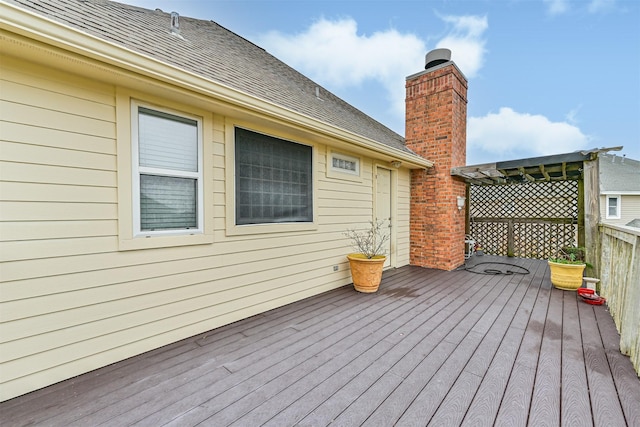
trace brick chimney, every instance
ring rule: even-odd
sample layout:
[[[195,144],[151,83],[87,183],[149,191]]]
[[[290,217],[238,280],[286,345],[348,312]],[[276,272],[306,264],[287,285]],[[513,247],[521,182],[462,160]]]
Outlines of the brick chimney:
[[[427,53],[425,70],[406,78],[406,124],[405,137],[407,146],[418,154],[434,163],[434,167],[426,170],[412,170],[411,180],[410,225],[410,263],[414,265],[445,270],[453,270],[464,263],[465,208],[458,209],[457,197],[465,197],[465,182],[451,176],[451,168],[466,165],[466,135],[467,79],[450,59],[451,52],[447,49],[437,49]]]

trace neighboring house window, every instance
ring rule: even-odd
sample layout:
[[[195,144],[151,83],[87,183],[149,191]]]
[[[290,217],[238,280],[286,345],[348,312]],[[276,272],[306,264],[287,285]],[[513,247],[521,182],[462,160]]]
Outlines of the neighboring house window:
[[[606,219],[621,219],[621,199],[619,195],[606,195]]]
[[[359,176],[360,174],[360,166],[359,159],[354,157],[345,155],[340,153],[331,153],[331,167],[333,171]]]
[[[235,128],[236,218],[236,225],[294,222],[313,222],[313,200],[312,147],[253,132],[240,128]]]
[[[202,125],[201,119],[149,108],[135,103],[133,109],[132,155],[133,165],[132,183],[133,187],[134,235],[141,236],[202,233],[203,227]]]

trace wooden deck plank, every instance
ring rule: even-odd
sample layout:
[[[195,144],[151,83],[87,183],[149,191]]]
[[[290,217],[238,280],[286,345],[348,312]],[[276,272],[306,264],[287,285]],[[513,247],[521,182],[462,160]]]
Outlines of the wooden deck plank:
[[[382,343],[382,349],[377,349],[382,355],[389,346],[382,340],[388,335],[394,332],[396,327],[377,319],[375,322],[356,328],[354,333],[339,342],[331,344],[330,350],[317,354],[312,358],[293,368],[274,380],[261,387],[258,396],[254,393],[247,394],[215,415],[215,422],[219,425],[224,425],[246,415],[251,410],[255,419],[244,417],[241,424],[248,425],[260,424],[264,422],[264,418],[277,414],[277,409],[264,405],[257,411],[253,411],[262,403],[271,399],[282,391],[289,390],[291,386],[299,382],[305,377],[309,378],[308,374],[331,365],[333,370],[342,367],[350,361],[356,359],[378,343]],[[406,305],[410,301],[404,301],[392,311],[400,316],[407,311]],[[316,376],[317,380],[327,375],[326,370],[322,375]],[[208,402],[206,406],[211,406],[213,402]]]
[[[407,323],[414,319],[419,312],[425,310],[425,306],[416,298],[420,297],[419,293],[415,293],[408,297],[405,293],[391,288],[386,294],[396,297],[402,296],[406,302],[411,302],[412,307],[406,306],[397,312],[390,313],[391,318],[395,318],[395,322],[383,322],[383,326],[379,328],[372,334],[367,339],[346,350],[341,352],[339,356],[333,358],[315,371],[309,372],[306,378],[301,379],[298,383],[286,388],[282,393],[272,397],[263,405],[251,414],[242,418],[242,423],[246,425],[258,424],[259,420],[254,418],[258,415],[261,423],[266,414],[278,415],[286,406],[288,402],[297,401],[302,394],[298,393],[303,390],[308,393],[309,388],[319,384],[339,370],[344,370],[362,355],[367,355],[367,359],[371,357],[368,353],[374,352],[377,356],[371,361],[365,360],[347,368],[344,374],[358,372],[357,365],[365,367],[382,355],[393,345],[388,339],[395,333],[398,327],[407,327]],[[354,351],[361,345],[365,351]],[[442,290],[447,289],[443,283]],[[362,345],[366,341],[366,346]]]
[[[390,390],[407,375],[409,370],[425,359],[442,339],[433,337],[438,333],[442,333],[442,327],[449,331],[458,323],[450,320],[451,316],[466,298],[460,297],[457,293],[450,293],[432,306],[437,310],[427,310],[423,315],[415,317],[412,321],[416,326],[423,322],[423,327],[407,329],[403,328],[401,333],[392,339],[397,342],[398,336],[403,336],[394,348],[373,364],[367,367],[360,375],[349,382],[314,409],[312,413],[302,420],[303,424],[314,425],[333,420],[349,407],[357,397],[373,386],[372,381],[377,381],[384,390]],[[487,282],[476,278],[468,283],[473,285],[462,290],[465,295],[472,295],[480,290]],[[437,301],[429,291],[427,301],[432,300]],[[383,374],[387,378],[380,378]],[[345,395],[351,396],[350,400]]]
[[[430,286],[423,287],[425,298],[419,301],[417,307],[418,311],[408,311],[408,319],[386,319],[396,326],[396,332],[385,337],[385,343],[396,345],[379,359],[375,360],[372,368],[380,375],[388,370],[417,345],[439,324],[434,321],[446,308],[458,298],[462,297],[466,294],[472,294],[478,286],[482,286],[483,282],[477,281],[470,288],[452,287],[450,282],[445,282],[441,286],[447,293],[441,292]],[[267,425],[279,426],[284,425],[291,425],[310,414],[314,422],[319,422],[321,411],[316,409],[369,366],[371,364],[362,364],[355,362],[346,366],[307,394],[295,404],[278,413]]]
[[[9,426],[36,425],[197,425],[234,426],[405,425],[640,425],[640,382],[628,358],[618,352],[619,335],[605,307],[590,307],[577,299],[575,293],[558,291],[551,287],[545,261],[512,259],[485,256],[468,262],[499,261],[531,269],[530,274],[519,276],[489,276],[462,270],[447,272],[409,266],[385,272],[380,292],[372,295],[357,294],[349,285],[204,333],[35,392],[0,404],[0,424]]]
[[[427,320],[428,324],[418,330],[417,334],[410,333],[379,361],[366,369],[362,378],[356,378],[318,407],[313,410],[313,419],[306,418],[303,422],[312,424],[333,420],[351,405],[359,395],[367,391],[373,385],[369,382],[374,380],[383,385],[382,388],[393,390],[394,385],[410,374],[412,369],[425,360],[425,355],[431,358],[431,353],[440,342],[442,349],[437,348],[433,357],[443,354],[450,354],[441,350],[447,349],[442,340],[455,326],[469,309],[459,309],[468,301],[470,296],[475,295],[484,288],[488,290],[492,286],[486,286],[489,279],[481,278],[473,278],[468,283],[474,284],[463,292],[466,298],[450,294],[443,302],[447,303],[444,307]],[[346,393],[351,396],[352,401],[341,396]]]
[[[295,329],[278,330],[278,323],[274,323],[270,335],[265,335],[261,340],[251,339],[238,332],[232,331],[238,326],[232,325],[217,330],[215,342],[211,340],[193,351],[205,352],[200,356],[190,360],[188,353],[180,354],[180,364],[176,366],[154,364],[150,364],[144,369],[160,372],[164,379],[161,389],[156,388],[153,383],[145,383],[129,379],[129,383],[126,388],[97,399],[89,394],[84,397],[94,399],[92,407],[97,410],[102,406],[103,410],[90,415],[98,420],[105,416],[113,416],[117,413],[126,413],[129,409],[142,407],[140,400],[148,397],[153,400],[160,400],[164,389],[172,390],[193,387],[195,383],[193,381],[216,367],[215,365],[227,359],[232,360],[252,353],[257,349],[279,345],[284,336],[296,333]],[[51,419],[52,422],[70,422],[71,412],[63,412],[60,417]],[[264,315],[259,316],[264,323],[269,323]],[[202,337],[196,337],[195,342],[202,343]],[[181,387],[185,382],[187,386]],[[141,394],[141,389],[146,391]],[[174,374],[173,368],[177,369]],[[145,404],[152,400],[143,402]],[[215,371],[219,373],[224,371]]]
[[[496,354],[498,348],[511,325],[518,311],[523,307],[530,312],[539,287],[532,285],[532,281],[525,276],[521,276],[517,281],[512,280],[508,285],[513,291],[498,317],[486,333],[484,338],[478,349],[468,364],[465,368],[466,371],[477,375],[483,377]],[[538,272],[534,268],[533,275]],[[526,300],[527,295],[530,297]],[[476,327],[474,330],[479,331]]]
[[[462,372],[452,387],[447,394],[444,400],[436,412],[427,425],[432,426],[460,426],[471,401],[483,378],[467,371]]]
[[[561,371],[562,325],[562,314],[563,292],[569,292],[553,288],[552,291],[545,323],[538,361],[530,410],[529,421],[530,425],[558,425],[560,421]]]
[[[568,426],[586,426],[593,425],[593,420],[591,415],[587,381],[582,346],[582,341],[578,313],[578,303],[582,304],[576,294],[566,291],[563,295],[563,326],[562,349],[562,376],[561,383],[562,387],[561,408],[561,424]]]
[[[475,353],[465,370],[482,377],[482,381],[462,421],[462,425],[485,426],[492,426],[505,391],[506,386],[525,330],[514,326],[523,324],[521,319],[526,316],[527,320],[533,308],[539,288],[534,278],[544,276],[544,270],[539,263],[532,271],[533,277],[522,282],[507,305],[513,304],[512,310],[505,309],[500,318],[489,332],[479,347],[480,351]]]
[[[445,341],[456,345],[460,343],[460,336],[465,337],[471,330],[475,326],[477,321],[491,304],[496,302],[496,294],[503,290],[507,284],[509,278],[505,277],[501,277],[498,281],[494,280],[492,286],[484,286],[484,295],[479,291],[475,291],[472,295],[473,297],[463,305],[455,312],[458,316],[463,315],[465,320],[470,319],[476,321],[460,322],[459,317],[454,316],[448,321],[455,323],[455,327],[449,332],[445,329],[440,330],[441,336],[436,336],[438,340],[444,339]],[[406,399],[409,394],[405,391],[399,391],[393,390],[389,398],[379,404],[372,410],[373,414],[369,421],[375,425],[391,425],[404,411],[410,402]],[[394,373],[403,377],[407,377],[409,373]],[[368,399],[368,405],[378,401],[372,399]],[[402,362],[402,367],[413,366],[404,362]],[[414,387],[411,392],[419,393],[419,390]],[[426,380],[430,377],[420,376]],[[412,372],[410,376],[416,376]]]
[[[367,325],[379,317],[403,303],[396,298],[385,298],[383,294],[371,295],[361,295],[352,291],[351,294],[361,301],[355,307],[352,303],[349,310],[335,313],[327,319],[327,325],[311,322],[298,324],[299,333],[279,351],[266,353],[258,352],[254,353],[249,361],[245,360],[235,361],[223,366],[238,374],[198,392],[178,403],[183,413],[174,421],[179,424],[185,424],[199,422],[210,417],[243,397],[245,392],[255,388],[254,382],[270,381],[279,377],[289,370],[304,362],[308,358],[312,358],[331,346],[342,337],[347,336],[353,331],[367,336],[367,331],[359,328],[363,325]],[[174,412],[174,408],[164,408],[144,419],[144,423],[153,423],[165,418],[165,414]],[[272,364],[267,365],[261,360],[266,357],[267,362]],[[210,396],[203,400],[200,395]],[[253,398],[252,403],[260,401]],[[393,288],[393,281],[388,284]],[[272,362],[276,359],[277,363]]]
[[[178,393],[191,390],[198,384],[206,385],[213,381],[218,382],[229,375],[229,370],[219,367],[220,360],[207,353],[202,353],[197,356],[184,359],[178,365],[170,366],[163,370],[155,365],[156,375],[149,377],[152,381],[140,381],[130,382],[127,386],[105,395],[98,399],[91,405],[94,412],[82,414],[82,418],[74,419],[75,412],[62,413],[55,417],[50,418],[46,421],[59,425],[86,425],[87,419],[91,419],[91,423],[108,421],[131,411],[151,410],[155,407],[154,402],[161,407],[172,401],[172,396],[177,399]],[[290,329],[269,337],[272,341],[271,346],[277,345],[287,336],[295,335],[295,330]],[[253,346],[247,347],[258,348],[260,343],[257,343]],[[265,340],[262,344],[269,346],[269,342]],[[151,365],[148,369],[154,369]]]
[[[614,382],[627,424],[630,426],[640,426],[640,381],[638,381],[638,376],[629,360],[629,357],[622,354],[619,348],[620,336],[610,315],[604,306],[594,307],[597,323]]]
[[[163,408],[140,421],[146,424],[155,424],[169,418],[169,414],[179,414],[175,418],[178,423],[185,425],[192,425],[205,420],[214,412],[221,410],[250,392],[259,384],[271,381],[308,360],[315,360],[315,356],[323,351],[328,349],[338,340],[353,333],[370,321],[370,317],[377,312],[372,304],[369,314],[365,309],[362,313],[362,318],[348,326],[339,323],[318,329],[313,334],[309,331],[292,335],[292,340],[283,340],[278,348],[270,349],[270,351],[257,351],[250,356],[223,365],[234,374],[222,380],[198,390],[193,390],[191,394],[185,397],[170,407]],[[375,321],[368,324],[375,326]],[[365,336],[368,331],[362,332]]]
[[[416,397],[412,400],[396,424],[400,426],[407,425],[419,425],[431,419],[446,395],[479,344],[482,338],[482,334],[471,331],[464,339],[442,366],[421,389]]]
[[[496,347],[501,341],[510,323],[528,288],[528,283],[521,285],[526,276],[515,276],[510,279],[506,288],[495,301],[496,307],[492,310],[487,310],[480,320],[474,327],[473,331],[483,333],[484,337],[458,379],[451,389],[440,407],[430,422],[431,425],[460,425],[482,381],[487,368],[496,353]],[[485,413],[483,418],[487,418]]]
[[[626,423],[612,375],[598,328],[595,312],[596,307],[582,303],[578,305],[586,370],[591,401],[592,416],[596,425],[626,425]]]
[[[245,345],[249,340],[242,331],[237,330],[244,327],[233,324],[217,329],[215,341],[207,340],[207,335],[179,342],[139,356],[146,360],[141,370],[139,358],[133,358],[101,369],[80,377],[81,382],[70,381],[68,387],[73,399],[67,399],[65,394],[57,392],[50,411],[39,414],[54,423],[70,423],[75,409],[90,404],[95,412],[112,413],[117,410],[126,410],[125,406],[131,406],[146,395],[139,395],[140,390],[148,390],[148,395],[157,396],[156,382],[154,373],[161,373],[161,377],[171,377],[182,378],[184,373],[196,368],[202,371],[207,369],[206,361],[214,357],[219,353],[233,358],[239,355],[233,353],[234,345],[246,353],[252,353],[254,346],[268,346],[270,341],[278,343],[284,335],[276,328],[278,324],[267,320],[263,314],[250,319],[246,323],[259,322],[272,328],[271,333],[275,334],[251,345]],[[194,355],[201,352],[200,347],[209,344],[216,344],[207,353],[198,358]],[[17,413],[16,416],[24,420],[28,418],[35,422],[44,421],[33,419],[33,411],[26,410],[26,415]],[[172,379],[166,382],[169,389],[178,387],[181,382],[176,383]],[[101,383],[101,388],[94,387],[93,375]],[[300,305],[304,308],[306,302],[302,300]],[[191,374],[200,375],[197,369]],[[284,306],[282,312],[287,312]],[[295,333],[291,330],[285,333]],[[128,398],[135,396],[135,400]],[[191,378],[183,378],[187,381]]]
[[[513,365],[515,361],[517,350],[520,345],[524,331],[515,329],[509,329],[506,334],[486,374],[483,378],[470,404],[467,409],[461,425],[466,426],[492,426],[494,422],[508,382],[511,374]]]
[[[546,277],[541,281],[540,288],[536,298],[535,304],[529,316],[525,332],[522,340],[519,349],[496,419],[496,424],[515,426],[526,425],[528,419],[531,399],[542,339],[551,291],[551,285],[547,282]]]

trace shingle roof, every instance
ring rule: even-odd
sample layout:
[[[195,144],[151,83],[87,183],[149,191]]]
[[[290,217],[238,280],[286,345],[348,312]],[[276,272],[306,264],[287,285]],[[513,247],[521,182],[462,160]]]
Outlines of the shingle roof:
[[[640,161],[615,155],[606,154],[601,154],[599,158],[600,192],[640,192]]]
[[[408,153],[413,152],[404,146],[404,138],[339,98],[254,44],[214,22],[180,16],[180,37],[170,32],[170,14],[159,10],[155,11],[105,0],[7,0],[11,3],[65,24],[78,30],[138,52],[248,94]],[[320,91],[320,97],[316,96],[317,87]]]

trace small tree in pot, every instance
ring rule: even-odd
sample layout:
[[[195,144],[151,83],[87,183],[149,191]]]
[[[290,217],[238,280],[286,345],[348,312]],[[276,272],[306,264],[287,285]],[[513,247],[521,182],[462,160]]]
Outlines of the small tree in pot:
[[[352,229],[348,230],[343,234],[351,240],[351,243],[356,252],[347,255],[350,265],[353,283],[356,290],[360,292],[369,293],[376,292],[380,285],[384,263],[386,259],[385,246],[390,237],[388,233],[383,233],[383,221],[369,221],[370,225],[368,229],[362,230]]]

